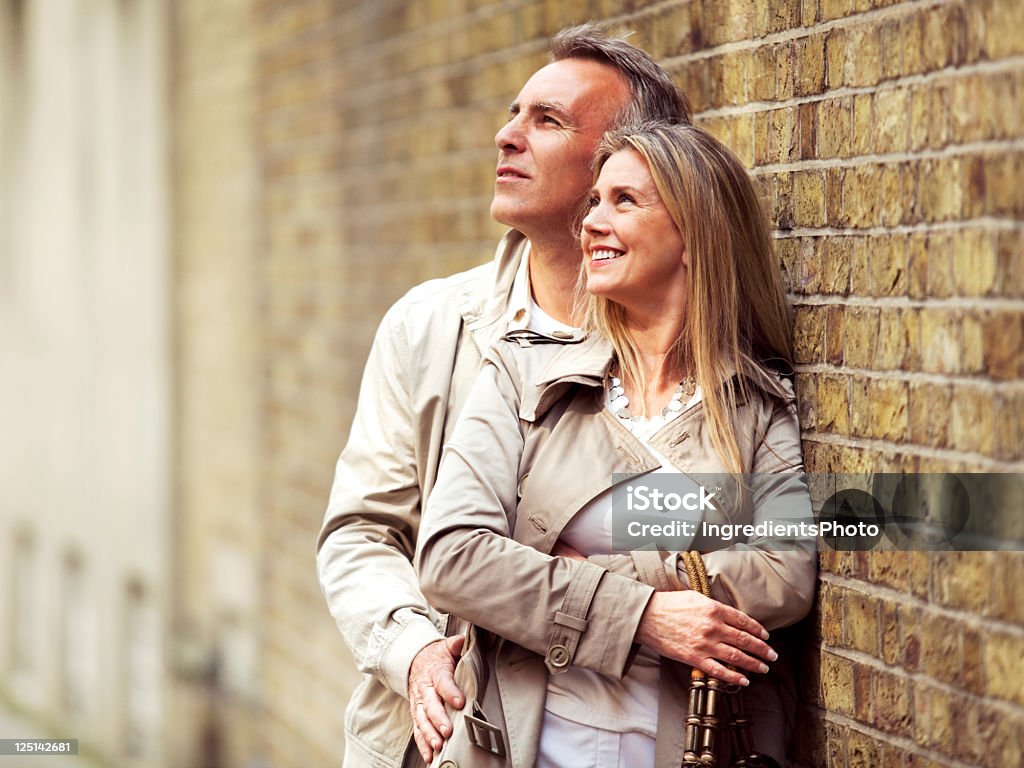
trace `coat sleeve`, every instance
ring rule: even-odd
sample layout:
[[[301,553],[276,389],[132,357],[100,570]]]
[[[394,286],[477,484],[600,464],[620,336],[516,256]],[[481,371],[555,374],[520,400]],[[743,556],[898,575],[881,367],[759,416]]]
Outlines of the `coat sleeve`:
[[[421,500],[416,465],[414,435],[415,424],[408,388],[408,349],[400,302],[387,313],[378,330],[365,368],[351,433],[338,461],[328,506],[318,541],[317,566],[322,593],[360,671],[374,675],[391,689],[407,697],[408,674],[413,658],[427,644],[443,637],[429,617],[427,602],[420,591],[412,562],[416,526]]]
[[[624,673],[640,618],[653,591],[648,585],[611,573],[594,563],[547,555],[511,539],[526,424],[519,418],[519,377],[512,354],[497,352],[483,367],[442,457],[438,479],[424,513],[417,561],[422,590],[431,603],[545,657],[549,672],[557,674],[574,665],[619,678]]]
[[[704,553],[704,558],[713,597],[746,613],[771,630],[790,625],[804,617],[812,606],[816,589],[817,557],[815,536],[791,535],[748,538],[745,542],[725,549]],[[792,524],[792,532],[802,523],[811,525],[814,519],[802,462],[799,426],[795,404],[791,401],[768,406],[769,417],[763,421],[762,435],[756,443],[750,476],[752,524],[768,521]],[[688,585],[684,569],[674,561],[681,582]]]

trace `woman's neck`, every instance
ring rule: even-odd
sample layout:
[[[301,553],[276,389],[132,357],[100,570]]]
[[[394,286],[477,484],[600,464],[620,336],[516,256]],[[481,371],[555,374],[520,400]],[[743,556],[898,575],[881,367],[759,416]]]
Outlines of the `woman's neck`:
[[[641,369],[645,380],[644,392],[639,392],[639,382],[626,381],[627,396],[638,406],[643,402],[648,416],[659,411],[666,405],[681,383],[693,373],[689,366],[679,358],[678,339],[681,332],[680,314],[667,312],[667,316],[652,317],[647,321],[631,315],[626,318],[626,326],[633,340],[638,356],[637,362]],[[641,409],[637,407],[636,412],[640,413]]]

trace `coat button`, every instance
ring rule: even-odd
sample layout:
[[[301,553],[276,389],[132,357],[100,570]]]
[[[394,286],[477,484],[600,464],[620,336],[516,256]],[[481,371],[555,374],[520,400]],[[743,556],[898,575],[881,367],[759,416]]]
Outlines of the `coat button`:
[[[559,644],[554,646],[550,649],[549,656],[549,660],[552,665],[557,668],[565,668],[569,663],[569,650],[563,645]]]
[[[459,768],[456,762],[449,759],[442,762],[437,768]]]
[[[555,330],[550,333],[553,338],[565,340],[573,339],[573,334],[569,332],[559,330]]]

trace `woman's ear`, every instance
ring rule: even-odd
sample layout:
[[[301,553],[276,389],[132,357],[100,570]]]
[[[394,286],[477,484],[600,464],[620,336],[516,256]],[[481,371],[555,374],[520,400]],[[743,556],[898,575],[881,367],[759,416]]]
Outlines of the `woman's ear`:
[[[689,260],[688,251],[684,244],[684,246],[681,255],[681,259],[684,267],[688,269],[690,268]]]

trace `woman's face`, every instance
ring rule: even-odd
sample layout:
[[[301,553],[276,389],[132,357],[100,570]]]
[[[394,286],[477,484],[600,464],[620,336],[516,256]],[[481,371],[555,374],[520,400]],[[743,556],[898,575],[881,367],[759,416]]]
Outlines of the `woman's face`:
[[[661,199],[645,160],[634,150],[622,150],[612,155],[605,163],[590,196],[590,207],[582,226],[582,243],[587,273],[587,290],[592,293],[624,305],[628,309],[661,312],[678,311],[684,298],[687,263],[682,237]]]

